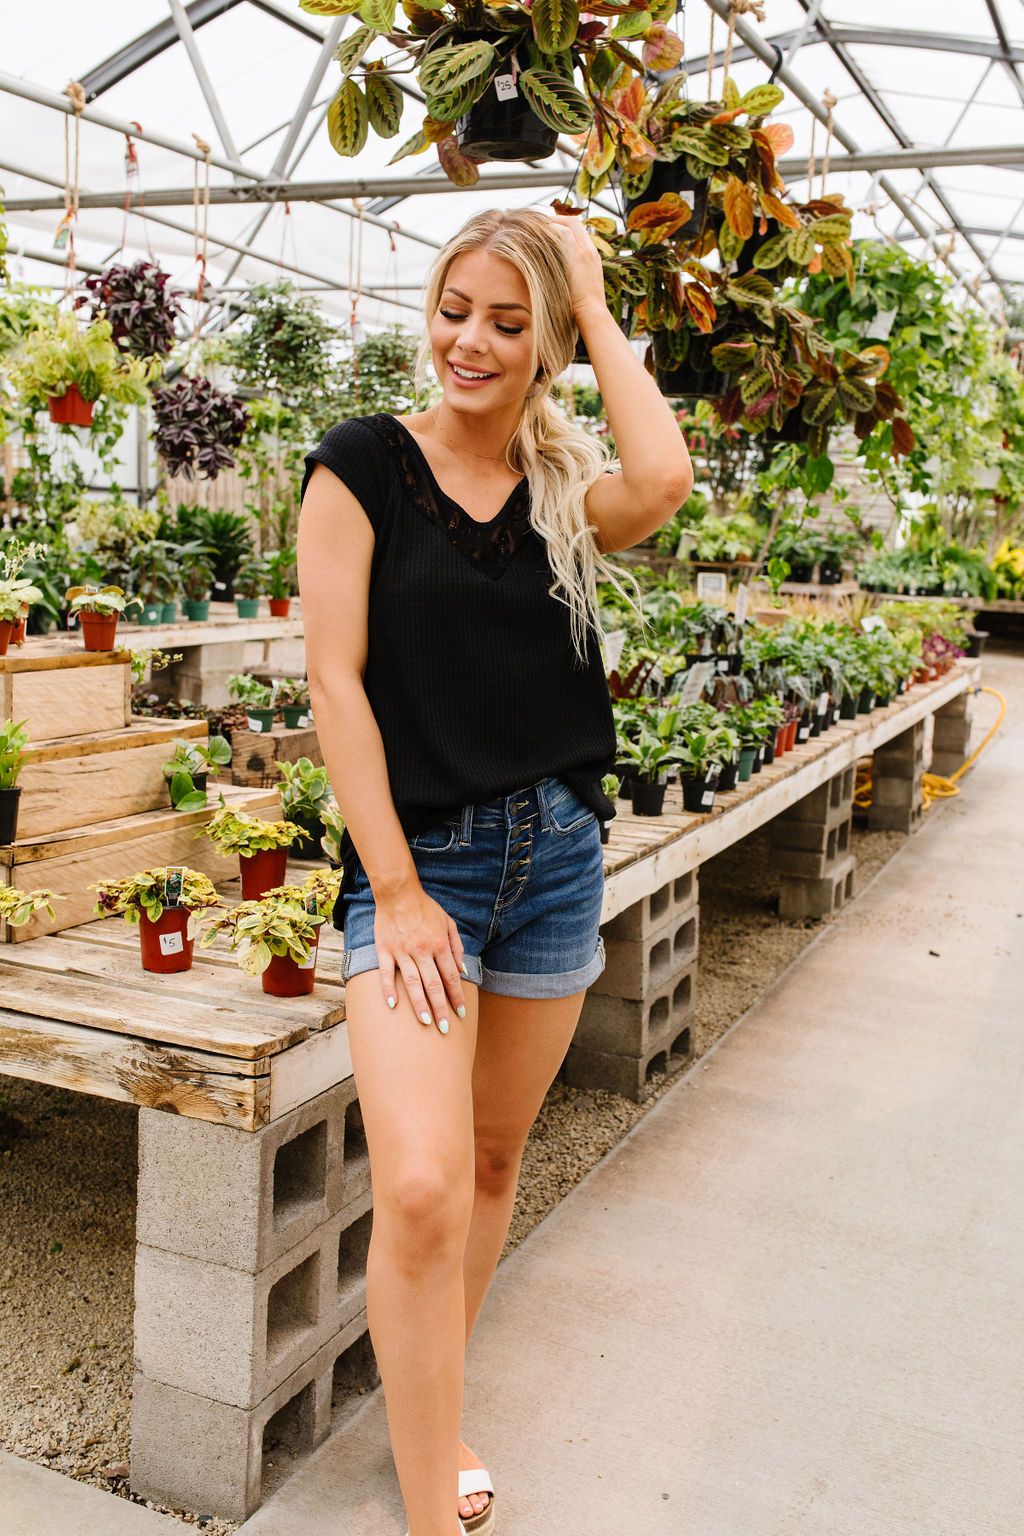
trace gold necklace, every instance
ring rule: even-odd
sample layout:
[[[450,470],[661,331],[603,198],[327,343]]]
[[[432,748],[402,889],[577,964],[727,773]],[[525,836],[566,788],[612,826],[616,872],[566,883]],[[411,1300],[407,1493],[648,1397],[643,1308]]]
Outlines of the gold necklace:
[[[481,454],[476,451],[455,443],[449,439],[440,423],[438,415],[438,407],[434,407],[432,414],[435,427],[447,446],[451,447],[457,453],[467,452],[472,456],[492,462],[501,463],[510,468],[508,464],[507,452],[499,457]]]

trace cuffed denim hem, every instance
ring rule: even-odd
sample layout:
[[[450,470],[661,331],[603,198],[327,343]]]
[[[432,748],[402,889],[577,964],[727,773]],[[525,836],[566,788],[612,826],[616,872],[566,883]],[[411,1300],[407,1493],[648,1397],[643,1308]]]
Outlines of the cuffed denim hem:
[[[553,999],[570,996],[590,986],[604,970],[606,961],[603,935],[599,935],[597,949],[591,961],[585,966],[569,972],[540,974],[497,972],[483,966],[483,990],[506,996],[528,999]]]
[[[343,982],[364,971],[379,969],[379,961],[374,943],[342,951],[340,967],[340,978]],[[480,958],[464,951],[464,963],[469,975],[461,978],[480,986],[482,981],[482,964]]]

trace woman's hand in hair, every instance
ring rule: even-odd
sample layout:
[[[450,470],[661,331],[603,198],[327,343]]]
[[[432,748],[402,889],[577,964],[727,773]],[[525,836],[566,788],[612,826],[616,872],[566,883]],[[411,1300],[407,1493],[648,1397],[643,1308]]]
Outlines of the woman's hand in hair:
[[[603,268],[600,255],[581,217],[554,214],[551,223],[554,234],[561,242],[569,268],[571,297],[574,317],[578,324],[582,314],[595,309],[606,311],[606,306]]]

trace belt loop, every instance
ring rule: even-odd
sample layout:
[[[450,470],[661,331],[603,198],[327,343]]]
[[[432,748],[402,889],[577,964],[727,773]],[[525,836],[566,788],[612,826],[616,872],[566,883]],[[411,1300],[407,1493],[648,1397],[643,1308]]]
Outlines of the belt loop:
[[[473,805],[470,803],[464,807],[462,815],[462,822],[460,834],[460,845],[472,845],[473,813]]]
[[[548,805],[548,794],[546,786],[551,780],[540,781],[535,785],[538,807],[540,828],[542,832],[547,832],[550,828],[550,819]]]

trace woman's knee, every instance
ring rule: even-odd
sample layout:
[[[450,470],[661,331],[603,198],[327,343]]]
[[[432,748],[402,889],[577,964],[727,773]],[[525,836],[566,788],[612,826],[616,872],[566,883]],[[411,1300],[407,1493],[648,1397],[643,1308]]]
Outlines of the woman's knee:
[[[510,1185],[517,1182],[525,1143],[521,1140],[477,1136],[475,1144],[475,1184],[477,1188],[499,1194],[505,1192]]]
[[[405,1247],[436,1254],[444,1252],[448,1248],[461,1253],[468,1230],[472,1207],[472,1191],[469,1180],[442,1163],[419,1160],[400,1165],[382,1181],[374,1181],[374,1224],[388,1229],[393,1239]]]

